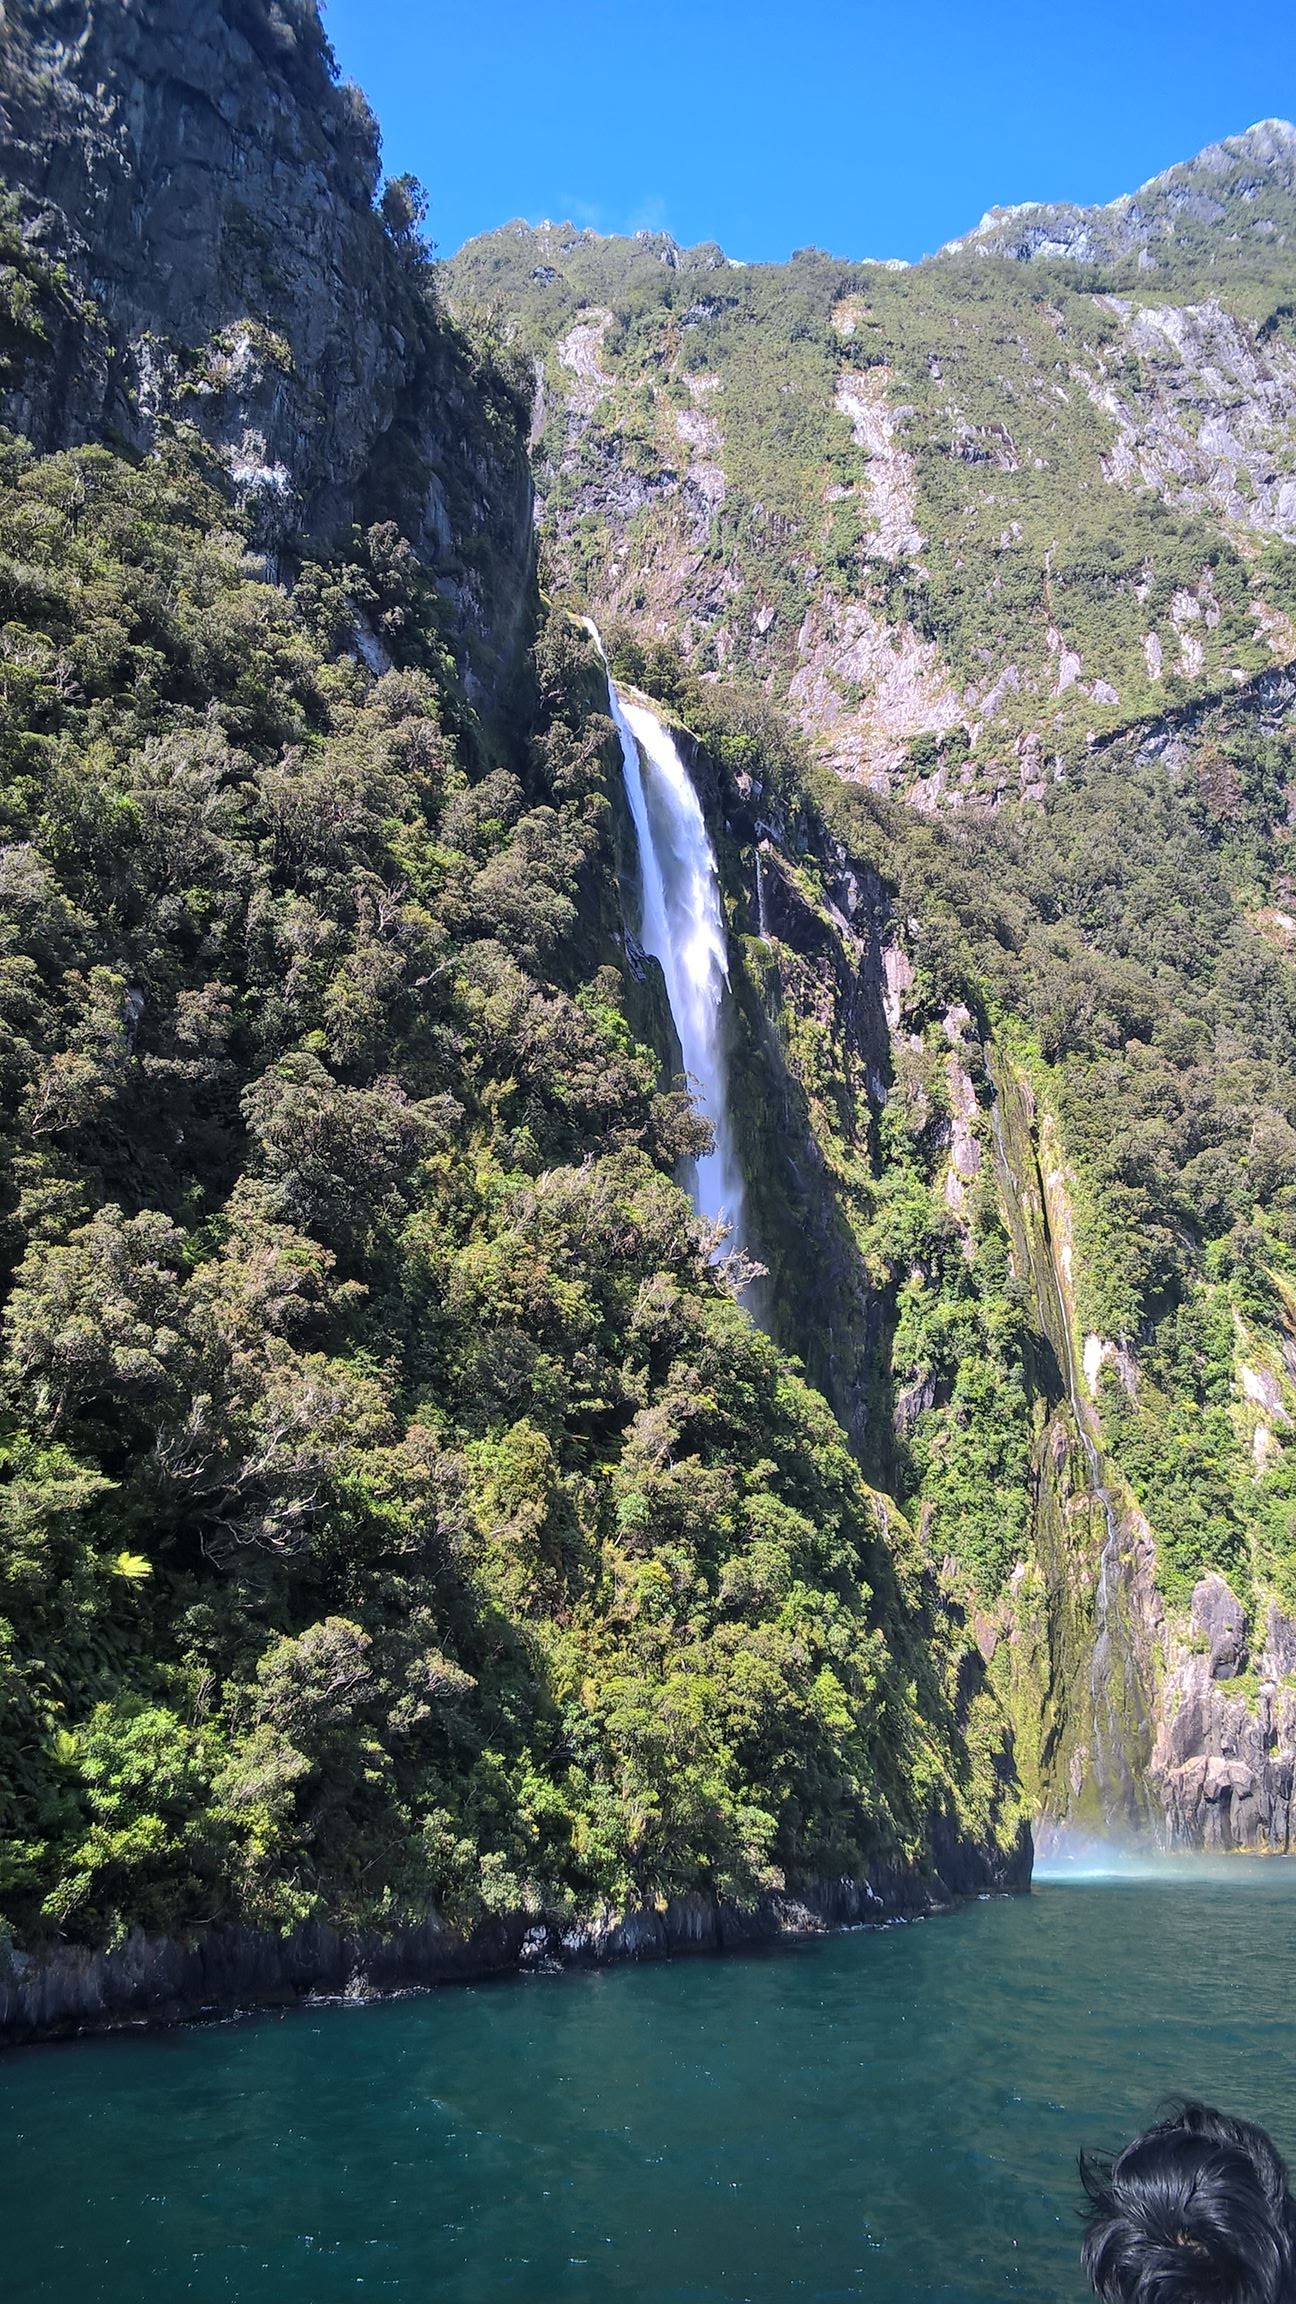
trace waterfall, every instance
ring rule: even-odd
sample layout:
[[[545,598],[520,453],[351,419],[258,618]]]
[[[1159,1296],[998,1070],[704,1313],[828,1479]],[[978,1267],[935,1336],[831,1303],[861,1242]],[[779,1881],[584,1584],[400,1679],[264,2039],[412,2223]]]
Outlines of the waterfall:
[[[1100,1550],[1093,1604],[1093,1635],[1089,1668],[1092,1773],[1105,1824],[1143,1834],[1149,1826],[1148,1803],[1144,1781],[1151,1740],[1151,1699],[1139,1653],[1124,1565],[1126,1547],[1118,1504],[1107,1482],[1094,1409],[1084,1395],[1043,1174],[1020,1087],[1008,1066],[993,1075],[992,1128],[996,1163],[1022,1277],[1034,1281],[1040,1332],[1053,1349],[1062,1386],[1088,1470],[1088,1491],[1103,1513],[1105,1537]],[[1007,1109],[1020,1131],[1016,1163],[1004,1119]],[[1026,1210],[1029,1201],[1037,1209],[1038,1247],[1033,1246]],[[1131,1763],[1131,1737],[1145,1739],[1142,1765]]]
[[[636,836],[640,873],[642,946],[660,963],[687,1079],[697,1107],[710,1126],[715,1148],[697,1159],[693,1197],[700,1216],[724,1219],[730,1228],[730,1247],[742,1244],[743,1186],[734,1148],[729,1110],[722,1010],[729,987],[726,936],[716,861],[696,792],[670,732],[647,706],[623,702],[609,671],[609,707],[621,741],[625,787]]]
[[[762,851],[762,844],[758,844],[755,853],[755,877],[758,918],[758,932],[762,941],[769,943],[769,919]]]

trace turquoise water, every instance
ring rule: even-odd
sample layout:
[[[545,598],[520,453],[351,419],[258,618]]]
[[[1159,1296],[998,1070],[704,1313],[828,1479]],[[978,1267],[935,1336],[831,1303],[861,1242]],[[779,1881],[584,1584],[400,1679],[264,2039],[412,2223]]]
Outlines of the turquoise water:
[[[1045,1882],[1027,1899],[974,1905],[948,1917],[772,1953],[445,1990],[369,2007],[323,2007],[247,2022],[25,2051],[0,2060],[0,2261],[6,2298],[73,2304],[331,2304],[339,2298],[446,2304],[695,2304],[1077,2298],[1074,2156],[1081,2145],[1120,2142],[1172,2088],[1204,2092],[1271,2125],[1287,2149],[1296,2147],[1296,1867],[1235,1864],[1220,1877],[1186,1864],[1167,1877]]]

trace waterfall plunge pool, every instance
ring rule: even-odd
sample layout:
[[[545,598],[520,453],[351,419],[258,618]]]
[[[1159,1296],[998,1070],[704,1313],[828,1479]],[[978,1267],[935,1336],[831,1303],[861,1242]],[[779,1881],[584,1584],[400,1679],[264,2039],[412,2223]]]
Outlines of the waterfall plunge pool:
[[[1288,2153],[1296,2149],[1296,1863],[1178,1860],[1140,1876],[1046,1880],[1031,1895],[763,1954],[455,1987],[365,2007],[327,2006],[239,2023],[16,2052],[0,2061],[0,2199],[9,2295],[18,2304],[331,2304],[357,2297],[407,2304],[793,2304],[971,2304],[986,2298],[1078,2299],[1075,2155],[1081,2145],[1122,2142],[1171,2090],[1197,2091],[1268,2123]]]

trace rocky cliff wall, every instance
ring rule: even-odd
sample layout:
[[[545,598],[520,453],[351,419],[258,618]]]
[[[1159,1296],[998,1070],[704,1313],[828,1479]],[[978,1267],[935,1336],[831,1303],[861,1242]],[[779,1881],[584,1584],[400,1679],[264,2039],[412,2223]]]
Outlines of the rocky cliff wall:
[[[1034,1462],[1031,1550],[1015,1574],[987,1641],[998,1685],[1016,1724],[1018,1759],[1039,1815],[1042,1845],[1059,1824],[1168,1847],[1286,1853],[1292,1845],[1296,1744],[1296,1627],[1271,1598],[1261,1601],[1256,1628],[1226,1579],[1213,1570],[1198,1578],[1187,1606],[1171,1607],[1160,1590],[1155,1536],[1104,1443],[1093,1399],[1099,1354],[1083,1367],[1072,1290],[1069,1204],[1065,1169],[1026,1084],[1003,1057],[996,1062],[996,1169],[1013,1236],[1015,1265],[1036,1307],[1039,1342],[1032,1374],[1040,1402],[1040,1435]]]
[[[1168,1844],[1220,1850],[1243,1848],[1288,1854],[1293,1843],[1293,1786],[1296,1779],[1296,1625],[1272,1601],[1265,1606],[1257,1635],[1248,1635],[1246,1612],[1224,1578],[1210,1572],[1194,1589],[1189,1622],[1165,1636],[1165,1667],[1150,1776],[1164,1809]]]
[[[1072,1296],[1069,1205],[1056,1142],[1043,1131],[1030,1086],[1002,1050],[994,1056],[993,1128],[996,1176],[1011,1236],[1014,1270],[1035,1315],[1029,1376],[1037,1405],[1029,1556],[1013,1571],[1002,1616],[1011,1653],[998,1664],[1030,1757],[1031,1788],[1042,1818],[1138,1836],[1161,1836],[1157,1805],[1148,1783],[1154,1728],[1156,1676],[1154,1641],[1162,1617],[1146,1523],[1138,1527],[1102,1456],[1096,1418],[1084,1394]]]
[[[1014,1283],[1027,1308],[1023,1369],[1034,1412],[1023,1549],[995,1605],[969,1604],[993,1680],[1014,1723],[1016,1763],[1045,1837],[1061,1825],[1161,1846],[1284,1851],[1291,1845],[1296,1749],[1296,1631],[1277,1603],[1263,1598],[1255,1627],[1225,1578],[1210,1571],[1180,1605],[1164,1597],[1155,1536],[1108,1444],[1096,1398],[1101,1369],[1118,1360],[1121,1383],[1138,1383],[1134,1359],[1079,1333],[1073,1189],[1056,1123],[1004,1047],[946,1057],[966,1094],[932,1122],[949,1147],[941,1194],[958,1220],[985,1169],[1003,1209]],[[881,1119],[919,1045],[908,1007],[915,973],[883,881],[849,857],[811,812],[802,820],[722,777],[695,752],[714,818],[728,836],[735,981],[743,1039],[738,1090],[758,1225],[754,1247],[772,1266],[763,1310],[832,1402],[874,1480],[904,1482],[906,1444],[915,1427],[958,1417],[942,1377],[909,1371],[896,1353],[897,1287],[922,1277],[921,1264],[888,1280],[860,1249],[871,1185],[882,1182]],[[947,1590],[959,1591],[962,1569],[948,1560]],[[927,1517],[931,1507],[906,1494],[906,1508]],[[967,1066],[984,1081],[978,1104]],[[1180,740],[1172,727],[1148,742]],[[967,1232],[967,1256],[984,1253]]]
[[[0,88],[0,177],[16,199],[23,249],[46,274],[41,313],[0,371],[0,419],[45,451],[96,439],[146,453],[179,426],[207,442],[258,543],[278,567],[302,551],[347,549],[352,526],[394,519],[433,571],[472,702],[497,710],[521,667],[533,600],[530,484],[518,392],[480,360],[440,311],[412,211],[398,200],[381,210],[378,130],[359,91],[337,84],[316,8],[307,0],[5,0],[0,12],[5,68]]]
[[[852,1219],[878,1156],[877,1127],[890,1075],[884,947],[891,934],[891,899],[875,869],[851,858],[811,811],[798,821],[769,796],[734,782],[725,795],[722,849],[728,865],[734,946],[731,976],[735,994],[734,1109],[745,1152],[754,1249],[769,1272],[757,1305],[777,1338],[798,1356],[842,1423],[873,1480],[893,1486],[894,1455],[891,1407],[882,1381],[887,1320],[884,1296],[867,1274]]]
[[[346,1933],[315,1923],[285,1935],[232,1926],[213,1928],[188,1943],[134,1932],[112,1951],[62,1944],[33,1954],[0,1947],[0,2045],[287,2004],[318,1996],[366,1999],[386,1993],[522,1971],[541,1972],[702,1953],[741,1951],[786,1938],[923,1917],[949,1909],[959,1898],[1017,1892],[1029,1886],[1032,1843],[1024,1828],[1010,1854],[996,1857],[952,1840],[933,1850],[933,1868],[925,1873],[880,1868],[870,1877],[813,1882],[794,1895],[769,1894],[745,1908],[699,1892],[622,1913],[609,1912],[576,1925],[527,1914],[507,1915],[460,1937],[438,1920],[388,1933]]]
[[[1132,262],[1152,273],[1175,259],[1175,239],[1192,239],[1224,221],[1235,202],[1241,207],[1240,228],[1255,246],[1265,247],[1289,221],[1296,184],[1296,131],[1287,121],[1268,118],[1205,149],[1192,160],[1169,168],[1133,192],[1101,206],[1035,202],[991,209],[974,231],[940,251],[946,259],[966,250],[982,258],[998,256],[1021,262],[1066,260],[1083,264]]]

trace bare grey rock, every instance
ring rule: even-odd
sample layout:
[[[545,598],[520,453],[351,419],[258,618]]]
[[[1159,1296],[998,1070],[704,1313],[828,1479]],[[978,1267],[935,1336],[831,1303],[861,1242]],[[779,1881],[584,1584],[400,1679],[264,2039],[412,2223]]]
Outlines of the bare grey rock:
[[[1103,467],[1109,483],[1136,488],[1152,485],[1166,502],[1188,509],[1210,508],[1232,525],[1296,539],[1296,480],[1288,468],[1290,440],[1296,417],[1296,352],[1279,334],[1265,335],[1213,302],[1198,306],[1133,306],[1126,299],[1108,298],[1121,321],[1115,348],[1072,365],[1071,374],[1114,425],[1114,441]],[[1200,669],[1201,643],[1194,637],[1184,649],[1183,624],[1219,608],[1181,593],[1176,624],[1188,674]]]
[[[1208,1643],[1209,1672],[1212,1681],[1234,1678],[1244,1666],[1246,1655],[1246,1619],[1244,1609],[1223,1577],[1212,1571],[1199,1581],[1192,1595],[1191,1618],[1193,1630]]]
[[[359,91],[336,84],[315,0],[3,0],[4,81],[0,97],[0,177],[17,195],[27,244],[66,269],[71,291],[51,302],[46,331],[0,399],[0,419],[45,452],[99,440],[147,453],[171,425],[190,426],[209,442],[272,567],[282,555],[346,544],[352,524],[394,519],[428,563],[446,599],[450,631],[471,689],[498,688],[516,673],[528,628],[532,567],[530,475],[514,409],[490,422],[491,384],[440,311],[422,251],[392,230],[375,204],[379,175],[377,128]]]
[[[1263,1644],[1255,1660],[1261,1677],[1258,1697],[1232,1684],[1248,1664],[1245,1613],[1225,1580],[1212,1573],[1200,1581],[1193,1593],[1191,1616],[1193,1646],[1185,1646],[1169,1631],[1166,1640],[1167,1666],[1150,1777],[1165,1806],[1167,1840],[1175,1846],[1288,1852],[1293,1842],[1293,1787],[1296,1782],[1296,1695],[1288,1680],[1296,1660],[1296,1626],[1272,1603],[1267,1610]]]
[[[1262,121],[1156,177],[1136,191],[1101,206],[1038,202],[992,208],[973,231],[939,251],[943,260],[967,252],[979,257],[1000,256],[1023,262],[1064,258],[1087,263],[1105,263],[1133,256],[1144,270],[1153,269],[1169,243],[1193,224],[1213,225],[1237,210],[1240,229],[1259,238],[1270,237],[1281,224],[1272,204],[1296,188],[1296,127],[1277,119]]]

